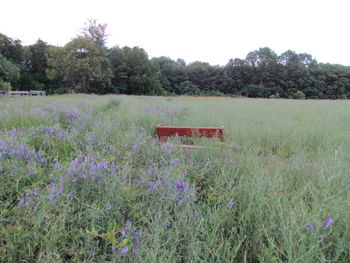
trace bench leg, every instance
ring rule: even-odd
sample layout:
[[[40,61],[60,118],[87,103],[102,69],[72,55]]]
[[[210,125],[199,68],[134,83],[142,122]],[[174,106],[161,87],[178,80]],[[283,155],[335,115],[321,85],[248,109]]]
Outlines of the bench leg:
[[[161,143],[166,143],[165,136],[160,136],[160,138],[159,139]]]

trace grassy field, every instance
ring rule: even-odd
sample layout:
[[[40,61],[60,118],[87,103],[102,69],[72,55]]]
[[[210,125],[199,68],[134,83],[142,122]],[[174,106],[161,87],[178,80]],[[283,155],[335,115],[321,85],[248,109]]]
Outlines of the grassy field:
[[[118,96],[64,95],[40,98],[1,98],[0,104],[0,262],[182,262],[350,262],[350,101],[315,101],[212,98],[179,97],[175,98]],[[181,150],[173,145],[182,142],[178,137],[161,146],[156,140],[153,128],[159,123],[166,125],[209,126],[225,126],[225,144],[216,139],[184,139],[185,143],[206,146],[200,150]]]

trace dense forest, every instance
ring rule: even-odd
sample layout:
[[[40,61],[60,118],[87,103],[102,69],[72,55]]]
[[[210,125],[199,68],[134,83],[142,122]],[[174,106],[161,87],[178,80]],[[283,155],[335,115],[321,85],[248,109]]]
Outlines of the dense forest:
[[[34,44],[27,46],[22,46],[21,41],[0,33],[0,90],[43,90],[50,94],[59,94],[68,92],[81,93],[110,94],[163,95],[219,95],[273,98],[318,99],[345,99],[350,98],[350,66],[318,63],[310,54],[299,54],[290,50],[278,55],[272,49],[265,47],[248,53],[245,59],[230,59],[226,65],[220,66],[198,61],[188,64],[182,59],[173,60],[167,57],[149,58],[145,50],[139,47],[113,47],[109,49],[106,45],[106,24],[100,24],[95,20],[89,20],[79,34],[63,47],[50,45],[40,39]]]

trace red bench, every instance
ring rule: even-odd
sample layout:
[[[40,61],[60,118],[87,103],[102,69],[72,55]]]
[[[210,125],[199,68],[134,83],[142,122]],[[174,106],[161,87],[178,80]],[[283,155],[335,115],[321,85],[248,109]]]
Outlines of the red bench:
[[[195,127],[173,126],[164,126],[160,124],[159,123],[156,127],[156,132],[160,142],[165,144],[166,140],[165,137],[173,137],[177,136],[184,137],[205,137],[209,138],[216,137],[220,139],[220,141],[224,142],[224,128],[223,126],[219,127]],[[184,145],[180,146],[183,148],[198,148],[198,146]]]

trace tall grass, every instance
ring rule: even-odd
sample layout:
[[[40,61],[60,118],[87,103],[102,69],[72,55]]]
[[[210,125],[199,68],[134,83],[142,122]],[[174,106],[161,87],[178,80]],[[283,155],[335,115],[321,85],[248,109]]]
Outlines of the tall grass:
[[[349,117],[350,105],[347,101],[300,101],[280,100],[171,98],[120,96],[83,96],[72,95],[41,98],[0,99],[0,262],[350,262],[350,178],[348,174],[350,163]],[[187,139],[186,143],[204,145],[204,149],[193,151],[179,149],[172,144],[182,143],[178,138],[170,139],[167,145],[159,145],[155,138],[154,128],[159,122],[168,125],[225,126],[225,144],[215,139]]]

